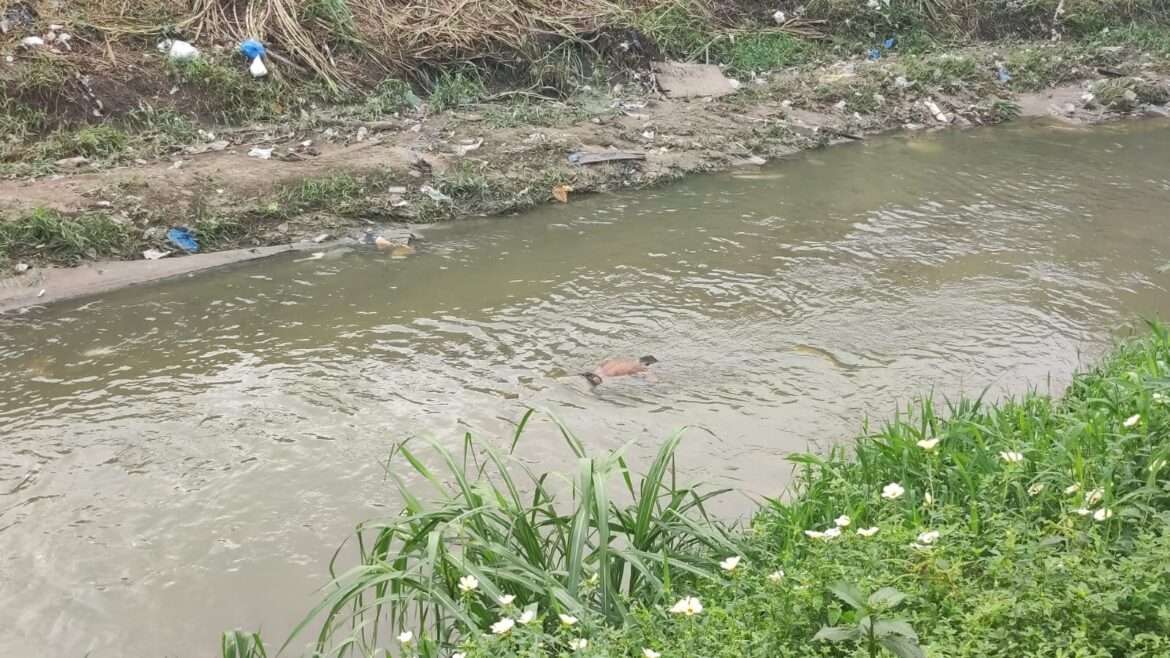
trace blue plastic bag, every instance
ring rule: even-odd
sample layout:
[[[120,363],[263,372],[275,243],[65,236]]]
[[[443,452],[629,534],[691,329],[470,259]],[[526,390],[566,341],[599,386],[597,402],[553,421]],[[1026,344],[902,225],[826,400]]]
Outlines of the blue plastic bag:
[[[888,50],[894,48],[897,44],[897,37],[891,37],[886,39],[883,43],[883,47]]]
[[[879,49],[875,48],[868,49],[867,59],[871,61],[875,61],[881,58],[881,53]]]
[[[198,242],[190,231],[185,227],[173,227],[167,231],[167,237],[170,242],[187,253],[197,253],[200,248]]]
[[[1000,64],[997,68],[996,75],[998,81],[1002,83],[1006,83],[1011,81],[1012,77],[1004,65]]]
[[[266,50],[263,44],[257,40],[253,39],[248,39],[241,43],[240,48],[240,52],[244,54],[250,62],[259,57],[263,57],[266,53]]]

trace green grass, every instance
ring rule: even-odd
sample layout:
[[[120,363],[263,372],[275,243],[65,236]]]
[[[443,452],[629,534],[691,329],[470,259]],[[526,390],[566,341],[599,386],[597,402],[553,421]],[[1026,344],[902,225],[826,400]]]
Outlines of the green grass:
[[[432,111],[442,111],[470,105],[480,101],[486,94],[485,86],[481,77],[474,70],[458,70],[442,73],[434,84],[429,100]]]
[[[364,198],[367,192],[367,186],[372,182],[366,178],[345,173],[305,179],[295,184],[286,186],[277,193],[273,203],[283,211],[304,212],[312,210],[330,210],[336,212],[346,212],[354,209],[354,204]]]
[[[394,634],[407,627],[415,632],[404,654],[447,657],[456,649],[468,658],[536,656],[676,656],[734,658],[901,656],[1016,658],[1027,656],[1154,658],[1170,653],[1170,333],[1156,324],[1149,335],[1122,345],[1098,367],[1076,377],[1059,400],[1036,391],[992,404],[978,397],[941,405],[925,400],[849,445],[790,457],[798,470],[789,494],[763,503],[748,529],[729,533],[702,512],[708,494],[672,478],[679,434],[668,440],[643,478],[636,478],[619,453],[590,458],[567,429],[562,431],[579,464],[563,485],[551,475],[536,475],[488,445],[467,440],[460,456],[432,445],[440,470],[404,444],[395,453],[417,477],[410,484],[391,468],[405,506],[401,516],[361,527],[361,565],[339,575],[310,619],[325,617],[317,648],[341,647],[340,655],[369,655],[375,647],[400,650]],[[502,617],[515,622],[505,633],[492,630]]]
[[[746,75],[753,72],[762,73],[806,63],[814,51],[814,47],[808,42],[784,33],[776,32],[761,32],[739,35],[733,40],[721,41],[718,50],[719,60],[728,65],[732,73]]]
[[[380,82],[366,98],[363,104],[361,114],[373,118],[395,114],[412,108],[418,105],[420,101],[407,82],[393,78],[388,78]]]
[[[527,96],[522,95],[509,102],[494,103],[484,108],[483,116],[486,122],[493,127],[505,128],[527,126],[543,126],[548,127],[568,125],[588,118],[588,113],[581,107],[541,99],[535,100]]]
[[[128,228],[104,214],[94,213],[76,217],[67,216],[46,209],[38,209],[20,217],[5,219],[0,217],[0,261],[28,259],[67,264],[75,263],[85,258],[120,256],[125,255],[132,243]]]

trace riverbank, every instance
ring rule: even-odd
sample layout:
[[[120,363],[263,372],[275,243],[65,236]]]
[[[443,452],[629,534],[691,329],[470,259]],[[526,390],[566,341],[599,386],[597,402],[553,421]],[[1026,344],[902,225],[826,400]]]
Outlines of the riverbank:
[[[371,543],[364,565],[343,574],[317,610],[329,619],[319,647],[337,646],[350,636],[350,613],[368,623],[376,611],[389,612],[394,623],[364,627],[358,653],[380,647],[402,655],[486,657],[548,655],[613,656],[880,656],[946,656],[1095,655],[1164,656],[1170,649],[1165,602],[1170,595],[1169,470],[1170,394],[1170,334],[1155,325],[1150,335],[1125,343],[1095,368],[1077,377],[1058,400],[1036,392],[993,405],[972,398],[946,404],[943,416],[929,400],[828,454],[793,456],[799,475],[789,497],[764,502],[746,531],[725,532],[695,506],[709,494],[669,477],[678,437],[670,439],[643,479],[627,479],[628,493],[603,492],[626,475],[625,464],[605,456],[583,461],[572,500],[530,502],[507,492],[512,480],[435,481],[441,493],[433,503],[414,500],[402,516],[366,527]],[[437,630],[399,627],[413,603],[444,614]],[[228,634],[237,650],[255,651],[256,636]],[[487,459],[504,473],[515,469],[489,450]],[[402,453],[421,471],[417,453]],[[377,590],[380,608],[366,608]]]
[[[1061,41],[940,41],[943,31],[918,30],[870,50],[856,34],[821,32],[818,39],[806,38],[808,20],[740,30],[693,58],[714,58],[740,85],[736,93],[718,98],[671,99],[649,80],[648,57],[613,64],[601,74],[577,75],[557,93],[505,85],[482,69],[444,68],[423,91],[417,84],[385,82],[336,101],[312,101],[305,81],[280,87],[282,98],[301,99],[257,119],[191,101],[192,113],[159,108],[173,96],[201,98],[218,90],[237,100],[270,107],[272,90],[232,69],[231,52],[209,53],[207,64],[177,65],[151,53],[142,66],[158,67],[172,93],[138,94],[137,118],[45,126],[6,146],[5,181],[0,182],[0,268],[14,275],[3,286],[31,288],[42,274],[32,269],[114,259],[140,260],[148,249],[180,256],[165,234],[173,225],[190,227],[206,251],[287,244],[314,239],[362,240],[392,224],[418,225],[461,217],[508,213],[589,193],[649,186],[694,173],[760,164],[804,150],[894,129],[927,130],[1044,116],[1079,123],[1164,111],[1170,92],[1170,32],[1154,23],[1080,30]],[[17,49],[6,76],[69,62],[73,52],[50,54]],[[574,154],[632,154],[639,159],[575,165]],[[690,46],[657,47],[656,54],[684,55]],[[665,45],[675,31],[646,29]],[[25,115],[8,107],[9,123]]]

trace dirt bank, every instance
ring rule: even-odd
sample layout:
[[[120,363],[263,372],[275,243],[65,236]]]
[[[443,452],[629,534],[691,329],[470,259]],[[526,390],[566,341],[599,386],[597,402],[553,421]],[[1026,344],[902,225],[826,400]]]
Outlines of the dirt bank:
[[[652,185],[692,173],[761,164],[799,151],[895,129],[928,130],[991,124],[1023,117],[1046,116],[1079,123],[1164,111],[1169,96],[1167,52],[1152,51],[1140,42],[987,44],[927,54],[901,53],[896,47],[880,50],[875,61],[862,56],[809,63],[736,81],[739,91],[722,97],[671,98],[657,90],[648,72],[640,83],[583,87],[569,99],[556,100],[525,93],[507,93],[436,112],[430,103],[369,120],[328,105],[290,120],[201,130],[169,154],[127,162],[96,159],[56,166],[50,176],[14,176],[0,183],[0,212],[10,228],[28,225],[28,236],[11,229],[5,269],[59,265],[80,260],[140,259],[146,249],[177,251],[164,236],[170,226],[192,226],[208,250],[250,248],[338,238],[367,242],[386,226],[518,211],[540,203],[572,201],[579,194]],[[52,230],[82,232],[95,225],[116,238],[56,249]],[[170,271],[154,263],[144,263],[118,279],[119,285],[155,279]],[[93,291],[67,276],[50,293],[57,300]],[[587,154],[623,154],[630,159],[581,165]],[[9,279],[0,288],[18,287]]]

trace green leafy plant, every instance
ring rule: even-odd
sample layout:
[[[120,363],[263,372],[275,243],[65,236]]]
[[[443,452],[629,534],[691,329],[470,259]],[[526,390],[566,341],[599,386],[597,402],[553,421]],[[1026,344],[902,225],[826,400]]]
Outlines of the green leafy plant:
[[[623,457],[624,449],[591,458],[580,441],[558,421],[559,432],[578,463],[565,492],[549,474],[538,475],[488,443],[465,437],[461,456],[433,443],[429,445],[444,469],[435,472],[407,441],[395,447],[391,460],[403,459],[417,479],[410,481],[396,471],[389,472],[406,507],[398,518],[361,525],[357,537],[361,565],[337,576],[326,597],[296,629],[300,633],[319,613],[325,613],[316,650],[367,651],[378,645],[379,636],[415,626],[440,644],[448,646],[464,636],[480,634],[499,618],[499,600],[521,609],[526,606],[619,624],[627,617],[630,603],[659,601],[669,594],[672,573],[712,579],[716,573],[710,553],[736,551],[736,542],[705,510],[709,500],[723,491],[703,491],[676,481],[673,457],[684,432],[675,433],[662,447],[644,477],[636,477]],[[520,422],[510,446],[514,450],[533,414],[529,411]],[[434,489],[426,498],[417,493],[420,480]]]
[[[248,633],[238,630],[225,632],[221,637],[221,658],[268,658],[263,642],[258,633]]]
[[[886,617],[887,613],[898,607],[907,596],[892,587],[881,588],[867,597],[854,585],[842,582],[833,585],[830,589],[836,597],[851,607],[856,620],[855,624],[848,626],[824,626],[813,639],[837,643],[852,642],[864,647],[870,658],[877,658],[882,647],[899,658],[925,658],[925,654],[918,645],[918,635],[906,620]]]

